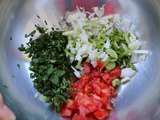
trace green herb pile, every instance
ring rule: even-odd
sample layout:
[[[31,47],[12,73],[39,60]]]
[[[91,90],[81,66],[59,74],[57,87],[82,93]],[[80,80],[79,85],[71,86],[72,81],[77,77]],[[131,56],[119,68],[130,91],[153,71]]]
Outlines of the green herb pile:
[[[72,73],[73,73],[70,66],[69,58],[66,57],[65,51],[64,51],[68,42],[67,37],[63,35],[62,36],[62,31],[57,31],[53,29],[49,32],[46,28],[42,27],[36,25],[36,30],[35,30],[28,35],[25,36],[29,39],[29,41],[26,45],[22,44],[20,48],[18,49],[28,55],[29,58],[31,58],[30,67],[31,72],[32,72],[30,76],[34,81],[34,85],[38,92],[42,94],[46,100],[48,102],[54,107],[57,112],[59,112],[61,106],[69,96],[71,91],[71,82],[68,78],[72,77]],[[39,38],[34,39],[35,33],[36,33],[39,32],[40,34]]]
[[[135,70],[136,70],[136,69],[133,63],[132,62],[131,57],[132,59],[132,50],[129,46],[131,34],[130,32],[125,32],[119,28],[113,28],[112,32],[109,34],[109,38],[111,42],[109,43],[111,43],[111,47],[113,51],[110,51],[111,55],[115,56],[117,57],[113,57],[111,58],[116,58],[115,61],[120,65],[121,65],[122,68],[129,67],[127,68],[131,68]],[[111,61],[113,60],[114,62],[114,59],[110,59]]]

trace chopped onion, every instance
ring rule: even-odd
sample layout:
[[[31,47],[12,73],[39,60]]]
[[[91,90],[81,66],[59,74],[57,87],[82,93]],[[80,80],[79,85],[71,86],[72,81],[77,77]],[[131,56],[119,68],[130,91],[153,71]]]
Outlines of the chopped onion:
[[[111,47],[111,44],[109,40],[106,40],[106,44],[105,42],[104,47],[108,49],[109,48]]]
[[[136,73],[136,71],[130,68],[126,68],[122,69],[121,77],[124,78],[129,77],[129,78],[133,77]]]
[[[71,67],[74,71],[75,76],[78,78],[80,78],[81,74],[80,73],[77,69],[72,66]]]
[[[133,53],[138,54],[147,54],[147,55],[151,53],[147,50],[134,50]]]

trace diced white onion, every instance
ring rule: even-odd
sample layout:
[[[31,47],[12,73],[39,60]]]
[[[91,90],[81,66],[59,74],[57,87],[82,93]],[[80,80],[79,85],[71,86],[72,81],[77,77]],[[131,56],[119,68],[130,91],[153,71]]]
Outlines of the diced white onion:
[[[123,69],[122,70],[121,77],[124,78],[129,77],[129,78],[134,76],[136,73],[137,72],[130,68],[125,68]]]
[[[147,54],[147,56],[150,52],[147,50],[134,50],[133,53],[140,54]]]
[[[80,78],[81,74],[80,73],[77,69],[72,66],[71,67],[74,71],[75,76],[78,78]]]

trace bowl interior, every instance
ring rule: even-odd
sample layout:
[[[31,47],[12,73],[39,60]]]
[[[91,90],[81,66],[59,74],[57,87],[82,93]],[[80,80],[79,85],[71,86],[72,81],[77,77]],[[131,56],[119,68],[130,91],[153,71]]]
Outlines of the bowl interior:
[[[16,114],[18,120],[57,120],[62,119],[53,110],[49,108],[47,104],[39,97],[39,99],[35,97],[36,91],[33,86],[32,81],[29,76],[30,72],[28,69],[29,65],[29,62],[25,56],[16,49],[23,43],[27,40],[24,38],[25,34],[31,32],[37,22],[43,22],[43,20],[47,20],[49,26],[51,26],[58,23],[58,21],[64,14],[66,10],[73,10],[73,4],[71,0],[66,1],[64,0],[21,0],[2,0],[0,7],[0,26],[1,30],[0,35],[0,66],[1,70],[0,75],[0,90],[5,97],[7,103],[13,110]],[[132,81],[125,85],[120,88],[118,97],[115,103],[115,109],[111,115],[110,119],[112,120],[115,116],[121,120],[157,120],[158,114],[158,109],[160,97],[160,90],[159,86],[160,82],[160,77],[159,73],[160,67],[160,57],[159,53],[160,49],[160,42],[159,38],[160,26],[159,19],[160,11],[158,6],[160,3],[158,0],[153,0],[152,2],[148,0],[112,0],[118,7],[118,12],[129,18],[136,26],[137,32],[141,33],[141,39],[145,41],[144,49],[149,49],[152,53],[145,62],[141,62],[141,63],[137,65],[138,69],[138,73],[137,74]],[[96,5],[101,5],[106,3],[111,0],[102,1],[96,3]],[[82,4],[85,6],[94,2],[91,0],[87,0],[89,1]],[[37,19],[37,15],[43,19],[41,21]],[[20,68],[16,66],[20,64]]]

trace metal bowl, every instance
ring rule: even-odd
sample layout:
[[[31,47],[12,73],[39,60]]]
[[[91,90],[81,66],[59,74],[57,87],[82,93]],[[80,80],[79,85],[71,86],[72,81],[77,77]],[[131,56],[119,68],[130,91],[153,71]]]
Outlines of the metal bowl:
[[[41,18],[48,21],[49,25],[56,24],[60,18],[66,10],[72,10],[73,7],[72,0],[64,0],[65,2],[61,0],[0,0],[0,92],[4,95],[6,102],[16,114],[18,120],[60,120],[61,118],[53,110],[48,107],[48,105],[39,99],[35,98],[35,94],[36,92],[32,84],[32,81],[29,76],[29,61],[16,49],[20,44],[26,42],[24,37],[25,33],[29,33],[32,29],[37,21],[36,16],[37,15],[41,16]],[[138,71],[139,71],[133,80],[127,84],[121,87],[118,97],[115,103],[115,108],[111,115],[109,119],[112,120],[160,120],[160,86],[159,88],[160,80],[160,53],[159,55],[160,49],[160,1],[158,0],[105,0],[100,0],[95,4],[101,5],[106,2],[113,1],[118,3],[119,7],[119,12],[129,17],[137,26],[136,30],[140,31],[143,40],[146,41],[144,48],[150,50],[152,53],[145,62],[140,63],[138,66]],[[91,4],[92,0],[82,0],[84,5],[87,4]]]

